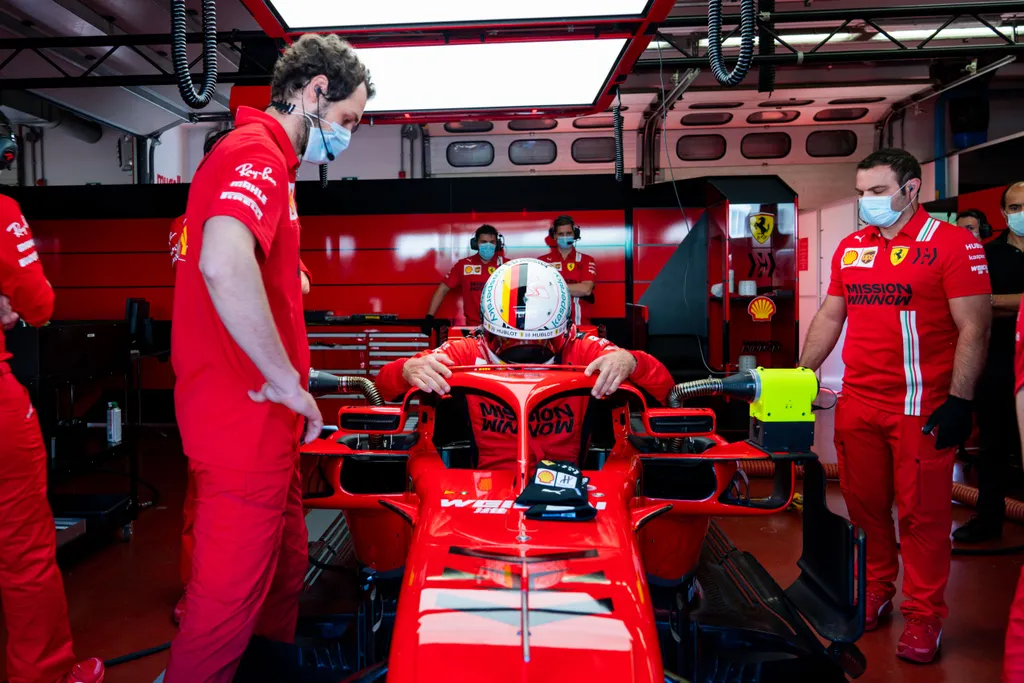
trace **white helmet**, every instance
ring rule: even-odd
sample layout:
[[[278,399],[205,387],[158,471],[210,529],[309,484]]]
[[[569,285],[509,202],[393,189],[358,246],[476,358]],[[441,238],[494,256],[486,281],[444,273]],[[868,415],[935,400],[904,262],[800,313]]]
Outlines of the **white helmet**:
[[[559,272],[542,261],[526,258],[504,262],[489,278],[481,294],[481,312],[482,326],[486,332],[498,338],[491,346],[496,355],[502,356],[501,349],[530,345],[545,347],[553,354],[560,350],[569,326],[571,297],[566,283]],[[526,357],[517,353],[512,356]]]

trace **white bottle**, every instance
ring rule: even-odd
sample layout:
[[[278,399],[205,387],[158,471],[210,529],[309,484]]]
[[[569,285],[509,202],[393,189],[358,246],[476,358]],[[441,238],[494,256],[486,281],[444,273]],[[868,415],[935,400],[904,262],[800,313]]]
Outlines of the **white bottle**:
[[[122,437],[121,432],[122,428],[121,419],[121,411],[116,402],[108,402],[107,419],[107,439],[109,444],[120,444]]]

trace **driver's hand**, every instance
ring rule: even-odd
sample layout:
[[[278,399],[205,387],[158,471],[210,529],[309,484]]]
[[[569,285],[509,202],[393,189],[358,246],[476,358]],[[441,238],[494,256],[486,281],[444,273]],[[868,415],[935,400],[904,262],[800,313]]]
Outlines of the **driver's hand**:
[[[312,395],[296,383],[292,388],[287,390],[276,387],[266,382],[258,392],[249,391],[249,396],[254,402],[261,403],[268,401],[286,406],[298,414],[306,418],[306,424],[303,442],[307,444],[318,438],[323,428],[323,419],[316,402]]]
[[[455,364],[445,353],[431,353],[419,358],[413,358],[405,363],[402,373],[403,379],[410,385],[425,392],[443,395],[450,391],[450,387],[445,380],[453,375],[449,367]]]
[[[636,368],[638,363],[635,357],[627,351],[621,349],[603,355],[591,363],[586,369],[584,375],[589,377],[598,372],[599,377],[592,390],[592,395],[596,398],[602,398],[615,392],[623,381],[629,377]]]
[[[19,321],[20,317],[18,313],[14,312],[9,298],[0,294],[0,327],[4,330],[10,330]]]

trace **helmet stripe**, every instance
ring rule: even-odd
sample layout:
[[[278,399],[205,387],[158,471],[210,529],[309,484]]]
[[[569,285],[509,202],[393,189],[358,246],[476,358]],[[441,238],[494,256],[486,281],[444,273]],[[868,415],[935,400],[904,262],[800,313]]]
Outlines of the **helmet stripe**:
[[[506,270],[502,282],[502,304],[501,315],[502,319],[506,324],[511,325],[511,320],[513,320],[511,296],[512,286],[512,272],[518,266],[513,266]]]
[[[527,299],[527,294],[528,272],[529,264],[524,263],[516,266],[518,280],[516,289],[515,326],[518,329],[525,329],[526,325]]]

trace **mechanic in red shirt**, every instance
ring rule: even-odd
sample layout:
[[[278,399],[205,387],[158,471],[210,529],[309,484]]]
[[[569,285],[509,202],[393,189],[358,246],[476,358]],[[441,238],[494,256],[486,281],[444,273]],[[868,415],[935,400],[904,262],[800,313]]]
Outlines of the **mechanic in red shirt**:
[[[301,500],[298,445],[319,435],[323,422],[314,398],[305,390],[310,362],[299,283],[299,222],[293,194],[299,159],[320,165],[344,151],[373,91],[368,72],[349,45],[336,36],[307,34],[295,42],[277,59],[271,85],[272,106],[265,112],[240,107],[235,130],[204,159],[193,179],[186,214],[188,229],[187,258],[177,264],[172,331],[172,361],[176,375],[175,407],[183,444],[195,483],[194,560],[180,632],[173,642],[164,683],[231,682],[253,634],[270,643],[253,649],[257,653],[294,640],[299,595],[308,563],[307,537]]]
[[[37,327],[48,323],[54,307],[54,292],[44,274],[28,223],[16,201],[0,194],[0,558],[0,588],[7,633],[6,673],[11,683],[102,683],[105,674],[102,660],[92,659],[76,664],[62,578],[56,562],[56,528],[47,496],[47,455],[36,414],[25,388],[15,379],[7,362],[13,355],[6,350],[4,334],[20,320]],[[18,147],[9,122],[0,112],[0,170],[9,170],[16,160]]]
[[[916,158],[902,150],[884,149],[871,154],[859,164],[856,178],[860,217],[868,226],[844,238],[833,256],[829,294],[810,325],[800,365],[817,370],[835,346],[847,321],[843,359],[846,369],[835,417],[835,440],[843,493],[851,518],[867,535],[867,586],[865,630],[873,630],[891,612],[899,563],[891,510],[896,498],[904,571],[902,607],[906,625],[897,647],[897,656],[920,664],[933,661],[941,640],[941,623],[948,611],[943,597],[949,573],[952,473],[956,449],[971,434],[973,392],[985,360],[991,319],[990,286],[984,250],[969,231],[934,219],[918,205],[922,173]]]
[[[1002,683],[1024,683],[1024,567],[1022,569],[1010,611],[1004,651],[1004,666]],[[1016,321],[1014,367],[1016,413],[1018,425],[1024,425],[1024,341],[1024,301],[1021,302]],[[1024,233],[1024,203],[1020,203],[1013,213],[1007,213],[1008,224],[1011,220]],[[1021,429],[1022,439],[1021,448],[1024,453],[1024,429]],[[1015,214],[1019,218],[1012,218]]]
[[[183,587],[186,588],[191,577],[195,540],[193,532],[195,517],[195,484],[190,471],[183,508],[183,525],[179,571]],[[172,267],[180,261],[187,258],[187,237],[186,216],[183,214],[172,221],[169,236],[169,243]],[[219,131],[208,137],[204,144],[204,157],[209,154],[214,146],[233,129],[228,128]],[[307,294],[310,288],[311,274],[300,258],[299,266],[303,295]],[[185,612],[186,596],[184,590],[173,611],[174,624],[180,624]]]
[[[504,251],[504,240],[495,227],[486,224],[480,226],[471,240],[470,247],[478,253],[457,261],[440,284],[433,295],[425,317],[428,322],[423,331],[429,335],[432,327],[429,322],[433,320],[445,297],[449,292],[457,287],[461,289],[465,325],[474,327],[480,325],[480,298],[484,285],[490,276],[504,261],[504,257],[498,253]]]
[[[594,290],[597,273],[595,260],[591,256],[578,252],[574,245],[581,239],[581,229],[569,215],[562,215],[555,219],[549,231],[549,239],[555,243],[551,250],[538,258],[542,261],[550,264],[560,272],[568,285],[572,299],[571,322],[576,325],[589,325],[591,308],[594,302]]]
[[[403,395],[412,388],[444,394],[450,389],[445,380],[452,375],[449,366],[500,364],[546,364],[587,366],[586,375],[600,374],[591,394],[598,399],[614,393],[627,377],[659,401],[665,400],[674,383],[666,366],[645,352],[621,350],[609,341],[577,332],[569,320],[570,294],[564,279],[549,265],[534,259],[517,259],[502,264],[489,279],[482,293],[482,329],[474,336],[451,339],[433,351],[424,351],[409,359],[399,359],[382,368],[375,383],[382,396],[389,399]],[[538,436],[530,441],[534,456],[538,459],[579,461],[587,396],[562,399],[530,417],[530,430]],[[507,469],[515,466],[517,424],[498,403],[470,396],[468,405],[479,454],[477,469]]]

